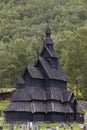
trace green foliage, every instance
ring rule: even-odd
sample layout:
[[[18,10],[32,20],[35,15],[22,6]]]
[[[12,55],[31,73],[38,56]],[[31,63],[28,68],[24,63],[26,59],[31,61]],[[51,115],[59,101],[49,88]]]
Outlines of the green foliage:
[[[0,110],[2,110],[6,109],[6,107],[11,103],[9,102],[5,101],[7,102],[1,101],[0,102]]]
[[[75,89],[73,88],[72,87],[76,85],[82,94],[84,99],[87,99],[87,45],[87,4],[86,0],[73,0],[75,1],[70,0],[64,1],[66,0],[47,0],[43,1],[39,0],[25,0],[27,1],[21,0],[0,0],[0,87],[7,87],[9,86],[14,87],[18,76],[24,69],[25,67],[29,65],[30,66],[34,65],[42,47],[43,40],[44,36],[44,32],[46,25],[47,20],[48,18],[52,31],[52,36],[53,40],[55,43],[54,45],[56,50],[61,56],[61,57],[60,61],[67,75],[69,82],[72,86],[71,88],[71,89]]]

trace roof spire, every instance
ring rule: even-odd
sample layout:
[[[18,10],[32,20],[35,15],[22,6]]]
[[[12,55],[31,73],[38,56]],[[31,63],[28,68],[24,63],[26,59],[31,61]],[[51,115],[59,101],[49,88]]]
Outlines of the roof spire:
[[[46,31],[46,37],[50,37],[51,31],[49,27],[50,26],[47,26]]]
[[[46,36],[43,42],[43,45],[53,45],[53,42],[50,36],[51,34],[51,32],[48,21],[47,24],[48,22],[45,32]]]
[[[51,31],[49,25],[49,21],[47,19],[47,27],[45,33],[46,33],[46,37],[50,37]]]

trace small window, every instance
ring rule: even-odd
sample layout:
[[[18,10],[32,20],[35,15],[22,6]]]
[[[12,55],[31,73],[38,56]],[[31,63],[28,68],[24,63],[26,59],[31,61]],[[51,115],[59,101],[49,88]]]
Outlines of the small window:
[[[55,59],[47,58],[47,61],[52,68],[56,68],[57,70],[57,60]]]
[[[57,60],[56,59],[52,59],[51,62],[51,67],[53,68],[57,68]]]
[[[51,59],[49,58],[47,58],[47,60],[50,66],[51,62]]]
[[[54,50],[53,49],[53,45],[48,44],[47,46],[50,51]]]

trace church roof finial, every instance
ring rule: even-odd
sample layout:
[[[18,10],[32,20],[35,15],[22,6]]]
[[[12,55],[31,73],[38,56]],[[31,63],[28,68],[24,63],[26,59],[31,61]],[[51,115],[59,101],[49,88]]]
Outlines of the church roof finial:
[[[49,26],[49,22],[47,20],[47,26],[45,32],[46,36],[44,42],[43,40],[43,45],[48,45],[49,44],[50,45],[51,44],[52,46],[53,42],[50,36],[51,35],[51,31]]]
[[[47,19],[47,27],[45,33],[46,33],[46,37],[50,37],[51,31],[49,25],[49,21]]]

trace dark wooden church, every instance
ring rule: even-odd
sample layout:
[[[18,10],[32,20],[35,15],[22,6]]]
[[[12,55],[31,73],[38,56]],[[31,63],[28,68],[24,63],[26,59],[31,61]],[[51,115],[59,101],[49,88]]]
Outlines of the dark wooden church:
[[[59,63],[59,58],[53,47],[53,42],[50,36],[51,34],[51,32],[49,26],[47,26],[46,31],[46,35],[45,39],[43,43],[43,47],[38,59],[34,67],[26,67],[26,68],[22,75],[18,78],[16,91],[15,92],[13,95],[13,98],[11,103],[5,110],[5,119],[6,123],[10,123],[29,122],[55,122],[75,122],[73,121],[80,122],[84,122],[83,113],[72,91],[68,91],[67,88],[67,79]]]

